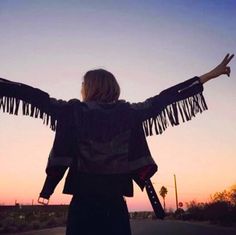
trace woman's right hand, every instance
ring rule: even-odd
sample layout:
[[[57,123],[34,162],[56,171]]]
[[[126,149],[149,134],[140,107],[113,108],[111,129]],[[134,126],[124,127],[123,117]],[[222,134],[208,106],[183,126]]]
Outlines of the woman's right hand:
[[[231,54],[227,54],[221,63],[214,68],[214,69],[207,73],[201,76],[200,77],[200,81],[203,83],[207,82],[208,80],[213,79],[225,74],[226,75],[229,77],[231,72],[230,66],[228,66],[229,62],[231,61],[234,56],[234,54],[230,55]]]

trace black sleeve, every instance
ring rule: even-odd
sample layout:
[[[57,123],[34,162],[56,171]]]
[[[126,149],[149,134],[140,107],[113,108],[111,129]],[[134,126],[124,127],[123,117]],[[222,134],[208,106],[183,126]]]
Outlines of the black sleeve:
[[[173,125],[179,125],[179,116],[181,116],[183,122],[191,120],[191,119],[196,113],[201,112],[207,109],[207,106],[203,94],[203,85],[200,81],[200,77],[194,77],[183,82],[164,90],[159,94],[144,101],[145,102],[134,103],[130,104],[132,111],[134,115],[134,119],[138,122],[143,122],[143,124],[146,136],[153,135],[153,128],[156,134],[160,134],[166,129],[169,124]]]
[[[53,193],[56,187],[60,181],[62,179],[67,168],[68,167],[62,166],[58,166],[56,167],[48,167],[46,171],[47,175],[42,189],[40,193],[40,197],[47,199],[51,198],[50,197]]]
[[[44,124],[49,125],[52,130],[55,130],[56,126],[56,122],[60,116],[61,110],[69,103],[63,100],[58,100],[49,96],[49,94],[39,89],[20,83],[14,82],[1,78],[0,79],[0,110],[7,113],[11,114],[18,115],[20,107],[21,105],[22,114],[36,118],[42,119]]]
[[[71,118],[70,114],[72,114],[70,110],[68,110],[68,105],[65,110],[63,107],[60,111],[62,114],[59,119],[57,123],[54,141],[48,160],[46,168],[46,172],[47,176],[42,190],[39,196],[48,199],[62,178],[67,168],[71,167],[73,162],[75,158],[76,144],[74,125],[72,125],[73,122]],[[74,101],[68,101],[73,104]],[[77,101],[74,102],[78,103]],[[64,116],[63,114],[64,111]]]

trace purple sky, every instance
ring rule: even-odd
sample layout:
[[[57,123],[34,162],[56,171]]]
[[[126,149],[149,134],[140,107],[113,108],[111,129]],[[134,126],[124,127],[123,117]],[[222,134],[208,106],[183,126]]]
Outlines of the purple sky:
[[[65,99],[80,98],[81,78],[87,70],[100,67],[107,69],[114,73],[121,86],[121,98],[134,102],[142,101],[157,94],[163,89],[194,76],[199,76],[213,68],[229,52],[236,53],[236,1],[149,1],[71,1],[31,1],[1,0],[0,5],[0,27],[1,31],[0,44],[0,77],[28,84],[46,91],[53,97]],[[235,61],[231,62],[232,75],[229,80],[225,75],[204,85],[204,93],[209,110],[198,116],[193,120],[178,127],[170,128],[162,135],[147,138],[152,153],[159,166],[159,171],[153,178],[157,192],[163,184],[168,188],[167,207],[174,207],[173,173],[177,175],[179,190],[179,198],[184,202],[192,199],[207,200],[212,193],[226,189],[236,182],[235,171],[236,160],[235,156],[236,150],[236,128]],[[23,203],[30,203],[32,199],[36,199],[41,189],[45,175],[44,170],[52,143],[54,134],[50,129],[42,125],[41,121],[25,117],[15,117],[0,113],[0,155],[1,161],[0,172],[0,203],[14,203],[15,199]],[[128,201],[130,211],[150,208],[145,194],[135,188],[136,196]],[[61,195],[62,182],[52,197],[52,203],[64,203],[69,201],[69,197]]]

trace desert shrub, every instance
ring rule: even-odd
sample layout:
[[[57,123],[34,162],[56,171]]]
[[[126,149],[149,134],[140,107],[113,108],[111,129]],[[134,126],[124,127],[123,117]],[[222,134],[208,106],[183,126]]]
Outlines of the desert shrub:
[[[12,226],[16,225],[15,224],[15,221],[13,217],[8,217],[6,218],[2,221],[3,227]]]
[[[45,214],[41,214],[39,218],[40,223],[41,222],[45,222],[48,221],[49,217],[48,214],[44,213]]]
[[[189,203],[187,203],[187,213],[192,216],[189,216],[189,217],[194,220],[199,220],[201,221],[205,219],[204,212],[204,208],[205,204],[203,203],[197,203],[196,201],[192,201]]]
[[[24,206],[20,207],[12,206],[4,206],[0,207],[0,234],[5,234],[9,233],[25,231],[30,230],[46,228],[48,227],[63,226],[66,224],[68,206],[64,205],[58,206],[53,205],[51,206],[45,206],[47,207],[39,206]]]
[[[209,220],[216,221],[227,219],[228,219],[230,208],[230,207],[229,203],[222,201],[219,201],[215,202],[206,204],[204,209],[205,217],[209,219]]]
[[[18,231],[16,226],[12,225],[5,225],[3,228],[1,233],[3,234],[7,233],[11,233],[16,232]]]
[[[183,215],[183,219],[205,220],[212,222],[210,223],[215,223],[223,225],[231,225],[235,223],[236,221],[236,207],[234,199],[235,195],[233,190],[229,192],[225,190],[224,191],[219,193],[215,193],[213,197],[211,198],[211,202],[205,203],[197,203],[196,201],[192,201],[189,203],[187,203],[187,210],[185,214]]]
[[[52,227],[57,226],[57,220],[54,218],[50,218],[46,223],[47,227]]]
[[[33,221],[32,221],[31,225],[32,229],[36,230],[41,228],[41,223],[37,220]]]

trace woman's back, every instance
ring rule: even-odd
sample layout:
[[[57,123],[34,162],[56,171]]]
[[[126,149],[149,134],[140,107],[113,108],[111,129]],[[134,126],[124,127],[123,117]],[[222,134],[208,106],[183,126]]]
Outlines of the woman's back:
[[[133,196],[133,190],[131,168],[129,158],[132,130],[134,127],[134,119],[131,111],[128,107],[128,103],[122,100],[110,103],[92,102],[81,102],[77,100],[73,100],[70,108],[65,111],[71,111],[73,121],[70,121],[70,125],[67,124],[58,126],[57,133],[52,151],[49,159],[63,155],[71,156],[71,165],[69,173],[66,180],[64,191],[66,193],[75,194],[95,194],[112,195],[116,194],[128,196]],[[67,117],[65,122],[68,122]],[[60,134],[63,131],[63,135]]]

